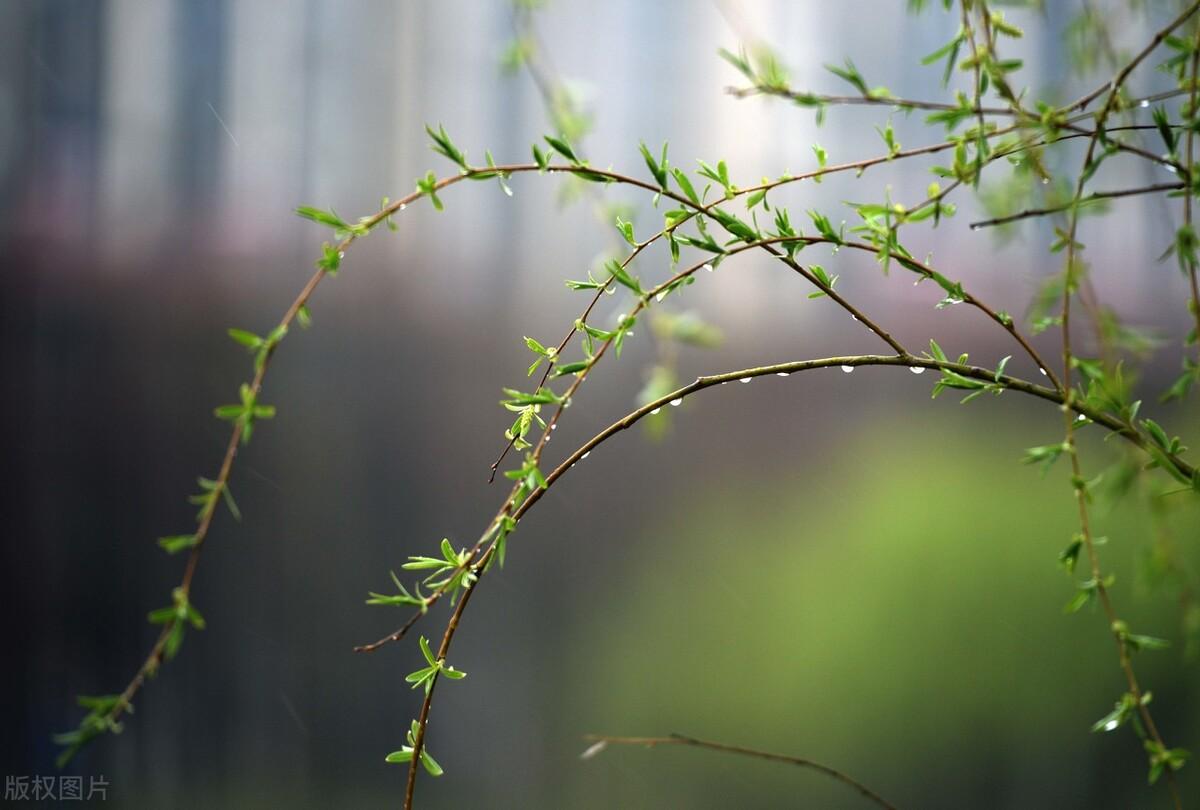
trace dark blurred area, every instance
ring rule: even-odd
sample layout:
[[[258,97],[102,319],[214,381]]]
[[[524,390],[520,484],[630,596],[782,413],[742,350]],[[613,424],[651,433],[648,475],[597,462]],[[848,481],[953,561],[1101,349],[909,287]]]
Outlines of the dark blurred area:
[[[850,773],[905,808],[1157,807],[1134,734],[1087,731],[1125,689],[1101,614],[1062,615],[1073,588],[1054,560],[1075,529],[1069,483],[1019,464],[1023,448],[1061,438],[1060,412],[1012,393],[960,407],[952,396],[929,402],[931,375],[868,368],[820,371],[711,390],[675,409],[661,441],[630,431],[600,448],[547,495],[513,538],[505,571],[484,581],[449,659],[470,677],[440,689],[427,742],[448,774],[418,784],[419,807],[865,807],[860,796],[807,772],[687,750],[614,750],[581,762],[586,732],[651,735],[680,732],[810,757]],[[6,0],[0,6],[0,339],[5,385],[2,602],[5,646],[0,766],[5,775],[55,774],[52,735],[79,722],[73,696],[120,691],[155,639],[145,613],[168,603],[183,562],[158,550],[154,538],[190,531],[196,476],[214,477],[229,432],[211,409],[233,400],[252,363],[225,329],[270,330],[307,277],[324,233],[291,212],[308,203],[354,218],[412,189],[414,177],[451,168],[428,150],[423,125],[443,123],[470,156],[520,162],[548,125],[533,83],[498,69],[513,23],[507,2]],[[403,678],[422,661],[414,640],[362,656],[350,649],[397,628],[407,614],[362,604],[410,555],[473,542],[506,492],[486,479],[510,415],[497,406],[501,386],[526,385],[524,334],[555,344],[583,306],[561,279],[582,277],[614,243],[587,200],[560,205],[561,180],[516,176],[511,200],[489,182],[448,189],[444,214],[418,203],[354,248],[312,302],[313,328],[291,331],[272,366],[263,397],[280,411],[240,454],[231,485],[244,519],[221,513],[203,555],[192,598],[209,623],[139,696],[124,733],[84,750],[66,772],[108,778],[108,806],[159,808],[399,805],[405,770],[387,763],[420,705]],[[596,116],[586,152],[595,164],[643,174],[637,143],[669,140],[676,165],[723,158],[744,181],[811,168],[814,140],[837,162],[878,154],[884,110],[832,110],[820,130],[807,110],[723,93],[738,77],[713,52],[756,34],[780,50],[798,85],[839,90],[820,66],[849,57],[900,95],[940,98],[939,71],[917,64],[958,30],[955,14],[906,15],[901,3],[841,4],[779,0],[725,4],[556,1],[537,17],[547,52]],[[680,297],[726,334],[719,350],[682,350],[681,378],[772,362],[882,350],[870,333],[765,258],[729,261]],[[1159,199],[1119,201],[1112,217],[1080,229],[1106,303],[1163,339],[1141,382],[1149,404],[1175,369],[1186,320],[1183,279],[1155,258],[1170,241],[1178,212]],[[1096,516],[1132,627],[1179,643],[1137,660],[1168,741],[1200,750],[1200,680],[1181,640],[1176,594],[1138,575],[1153,536],[1141,500],[1135,495]],[[1021,314],[1041,279],[1058,270],[1047,222],[995,235],[966,228],[980,208],[964,192],[956,219],[913,234],[911,247],[994,306]],[[967,307],[934,310],[941,292],[863,257],[823,252],[811,258],[843,276],[839,289],[914,347],[929,340],[990,366],[1016,348]],[[551,463],[631,408],[656,353],[647,328],[589,380],[547,452]],[[789,188],[775,203],[852,215],[841,200],[923,199],[930,162],[908,162]],[[1014,47],[1036,89],[1064,99],[1104,78],[1070,76],[1059,43],[1069,11],[1054,4],[1045,12],[1009,12],[1030,34]],[[1188,506],[1165,518],[1190,566],[1197,564],[1198,511]],[[662,215],[629,190],[611,187],[606,198],[636,204],[638,234],[657,231]],[[1177,433],[1198,428],[1194,401],[1153,414]],[[1084,444],[1093,474],[1123,451],[1095,435]],[[915,146],[941,135],[896,113],[900,141]],[[1109,184],[1147,181],[1143,165],[1115,157]],[[667,255],[651,250],[635,267],[644,278],[666,279]],[[1126,20],[1125,46],[1153,31],[1156,9]],[[1194,763],[1180,777],[1186,796],[1200,792]],[[1145,70],[1138,90],[1160,90],[1165,79]],[[1015,356],[1009,371],[1033,379],[1037,369]],[[439,633],[446,613],[436,610],[423,632]]]

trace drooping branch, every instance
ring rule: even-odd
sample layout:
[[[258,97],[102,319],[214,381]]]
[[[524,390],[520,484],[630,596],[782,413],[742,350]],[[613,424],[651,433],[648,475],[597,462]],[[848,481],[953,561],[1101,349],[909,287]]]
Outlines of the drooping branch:
[[[885,810],[897,810],[896,806],[862,783],[841,771],[810,759],[754,749],[724,743],[704,740],[675,733],[665,737],[633,737],[590,734],[585,736],[585,740],[594,743],[585,754],[590,758],[609,745],[653,747],[671,745],[693,747],[724,753],[730,753],[757,759],[788,764],[816,771],[832,778],[855,790]]]
[[[969,227],[974,230],[1002,225],[1025,219],[1044,216],[1067,211],[1074,206],[1086,207],[1090,203],[1098,201],[1180,190],[1186,188],[1185,183],[1177,182],[1175,183],[1164,183],[1130,189],[1093,192],[1083,197],[1076,203],[1070,202],[1059,205],[1040,208],[1032,208],[1004,216],[971,222]]]
[[[1124,674],[1133,705],[1154,748],[1147,746],[1153,768],[1163,769],[1157,757],[1167,755],[1168,749],[1148,707],[1141,685],[1133,669],[1127,633],[1117,614],[1102,572],[1090,522],[1087,488],[1080,460],[1075,435],[1075,420],[1070,411],[1074,392],[1070,385],[1074,358],[1071,331],[1071,302],[1075,282],[1082,270],[1077,264],[1077,252],[1080,248],[1076,238],[1079,219],[1079,201],[1083,199],[1085,184],[1093,170],[1096,148],[1109,114],[1116,108],[1123,84],[1137,66],[1144,60],[1177,28],[1185,23],[1200,7],[1200,2],[1193,2],[1169,24],[1157,32],[1146,47],[1118,72],[1109,86],[1105,101],[1096,117],[1095,134],[1090,138],[1075,186],[1065,235],[1066,255],[1061,313],[1062,357],[1062,375],[1068,398],[1064,412],[1064,445],[1070,458],[1074,495],[1078,510],[1080,533],[1098,598],[1108,622],[1117,649],[1120,668]],[[1166,782],[1177,810],[1183,807],[1174,772],[1174,765],[1169,758],[1165,762]],[[1092,99],[1085,97],[1084,106]],[[1099,97],[1103,90],[1090,98]]]

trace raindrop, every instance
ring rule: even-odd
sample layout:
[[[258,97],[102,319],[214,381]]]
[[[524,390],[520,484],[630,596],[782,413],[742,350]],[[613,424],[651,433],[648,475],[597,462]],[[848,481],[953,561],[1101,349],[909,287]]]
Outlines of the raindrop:
[[[1119,721],[1115,719],[1111,719],[1103,727],[1105,731],[1111,731],[1115,729],[1119,726]]]
[[[513,197],[513,192],[511,188],[505,183],[502,187],[505,194],[509,197]]]
[[[1043,177],[1041,181],[1043,185],[1045,185],[1049,184],[1050,180],[1048,177]]]
[[[587,458],[590,454],[591,451],[589,450],[582,455],[579,460],[583,460]]]
[[[1048,374],[1045,368],[1039,368],[1039,372],[1040,372],[1042,376],[1048,376]]]
[[[913,366],[908,369],[914,374],[920,374],[924,373],[925,369],[924,367],[917,366]]]
[[[402,203],[399,207],[398,211],[402,211],[406,209],[407,205],[406,203]]]
[[[345,251],[339,251],[338,255],[339,259],[344,259],[345,255]]]
[[[970,230],[975,231],[982,229],[983,225],[980,223],[972,223],[970,226]]]
[[[650,411],[650,415],[656,415],[660,413],[661,409],[662,408],[656,408]]]
[[[740,383],[746,384],[750,383],[752,378],[750,377],[744,377],[739,380]]]
[[[677,407],[683,402],[682,398],[676,398],[669,403],[673,407]]]
[[[1150,102],[1147,98],[1140,101],[1138,106],[1142,108],[1147,108],[1150,106]]]
[[[607,741],[599,741],[586,749],[580,756],[580,759],[585,760],[590,759],[603,751],[607,746]]]
[[[791,372],[778,372],[777,371],[776,376],[783,377],[788,377],[790,373]]]
[[[550,426],[550,429],[551,431],[556,430],[557,426],[557,424],[556,423],[552,423]]]
[[[1076,421],[1081,422],[1087,421],[1087,417],[1083,414],[1079,414],[1077,417]]]
[[[704,269],[709,272],[713,272],[714,268],[714,267],[711,263],[707,263],[703,265],[703,269]]]
[[[841,367],[842,371],[848,374],[853,372],[854,367],[849,365],[842,365]]]
[[[859,320],[856,315],[852,314],[851,313],[851,318],[856,322]]]
[[[655,297],[657,302],[662,302],[665,298],[667,294],[667,291],[663,291],[658,293]]]
[[[1169,172],[1173,174],[1177,173],[1176,168],[1168,163],[1164,163],[1164,168]],[[1168,158],[1164,157],[1164,161]]]

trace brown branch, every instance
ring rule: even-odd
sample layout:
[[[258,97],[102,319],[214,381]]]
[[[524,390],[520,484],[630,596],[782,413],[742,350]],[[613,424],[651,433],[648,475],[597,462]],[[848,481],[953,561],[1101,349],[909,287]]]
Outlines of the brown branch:
[[[741,100],[758,95],[778,97],[804,104],[825,104],[835,106],[885,106],[903,109],[937,111],[960,111],[962,107],[952,104],[902,98],[891,96],[846,96],[806,93],[794,90],[790,88],[765,85],[758,85],[750,87],[725,87],[727,94]],[[973,114],[1004,116],[1014,116],[1014,112],[1008,108],[975,106],[968,109]]]
[[[654,747],[664,745],[677,745],[701,748],[726,753],[731,753],[758,759],[789,764],[817,771],[830,777],[857,791],[863,796],[886,810],[898,810],[895,806],[866,786],[843,772],[826,765],[804,758],[753,749],[724,743],[709,741],[673,733],[666,737],[628,737],[590,734],[583,739],[601,745],[620,745]]]
[[[1110,84],[1108,96],[1096,117],[1095,134],[1089,139],[1082,167],[1075,186],[1066,235],[1067,254],[1061,318],[1063,380],[1068,395],[1067,406],[1072,402],[1071,374],[1073,357],[1070,326],[1072,280],[1076,272],[1076,236],[1078,224],[1078,203],[1082,198],[1088,169],[1092,164],[1100,134],[1109,115],[1116,105],[1122,85],[1135,68],[1174,30],[1188,20],[1200,7],[1199,1],[1193,3],[1167,26],[1156,33],[1149,44],[1121,69]],[[1096,592],[1107,619],[1117,648],[1119,664],[1147,734],[1160,749],[1167,748],[1143,697],[1143,692],[1132,666],[1128,644],[1122,632],[1108,589],[1104,583],[1095,542],[1091,531],[1086,487],[1075,483],[1073,487],[1078,511],[1080,528]],[[1073,481],[1085,481],[1075,438],[1075,420],[1069,408],[1064,409],[1064,440],[1070,459]],[[1182,810],[1182,803],[1173,767],[1165,766],[1167,785],[1177,810]],[[1093,99],[1084,97],[1084,106]]]
[[[1074,206],[1084,207],[1090,202],[1108,199],[1114,199],[1188,188],[1183,182],[1157,184],[1138,188],[1109,191],[1100,191],[1089,194],[1075,202],[1043,208],[1030,208],[1010,215],[972,222],[969,227],[974,230],[1002,225],[1029,218],[1044,216],[1069,210]]]
[[[1192,57],[1190,65],[1191,77],[1188,116],[1194,120],[1196,114],[1198,97],[1197,90],[1197,83],[1200,78],[1200,30],[1198,30],[1194,39]],[[1197,339],[1200,340],[1200,283],[1198,283],[1196,262],[1181,256],[1187,265],[1187,273],[1190,283],[1191,307],[1195,322]],[[1189,178],[1194,166],[1194,127],[1188,127],[1186,138],[1186,162]],[[1192,192],[1190,188],[1184,196],[1184,227],[1190,230],[1192,226]]]

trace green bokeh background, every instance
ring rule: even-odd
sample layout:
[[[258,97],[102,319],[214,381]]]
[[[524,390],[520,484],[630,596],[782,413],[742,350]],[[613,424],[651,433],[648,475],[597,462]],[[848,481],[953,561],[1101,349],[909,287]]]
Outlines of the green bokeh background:
[[[1154,807],[1133,764],[1141,755],[1130,731],[1090,735],[1087,729],[1124,689],[1116,654],[1098,606],[1064,615],[1073,587],[1054,559],[1078,526],[1066,479],[1015,464],[1023,439],[1014,429],[980,435],[964,423],[936,435],[878,430],[856,436],[830,463],[767,481],[731,481],[667,509],[647,537],[669,539],[644,566],[630,567],[605,608],[580,616],[570,682],[588,699],[571,715],[574,722],[612,733],[653,735],[673,731],[804,756],[843,769],[903,807]],[[689,749],[610,750],[572,770],[569,806],[864,807],[864,799],[817,774]],[[1111,539],[1101,550],[1105,570],[1118,574],[1112,596],[1135,630],[1178,638],[1179,614],[1165,590],[1147,594],[1137,586],[1148,517],[1135,496],[1113,509],[1097,508],[1096,532]],[[1183,664],[1178,642],[1170,651],[1141,653],[1135,664],[1146,686],[1155,692],[1162,731],[1177,745],[1200,745],[1200,711],[1195,662]],[[1197,527],[1193,507],[1174,516],[1174,531]]]

